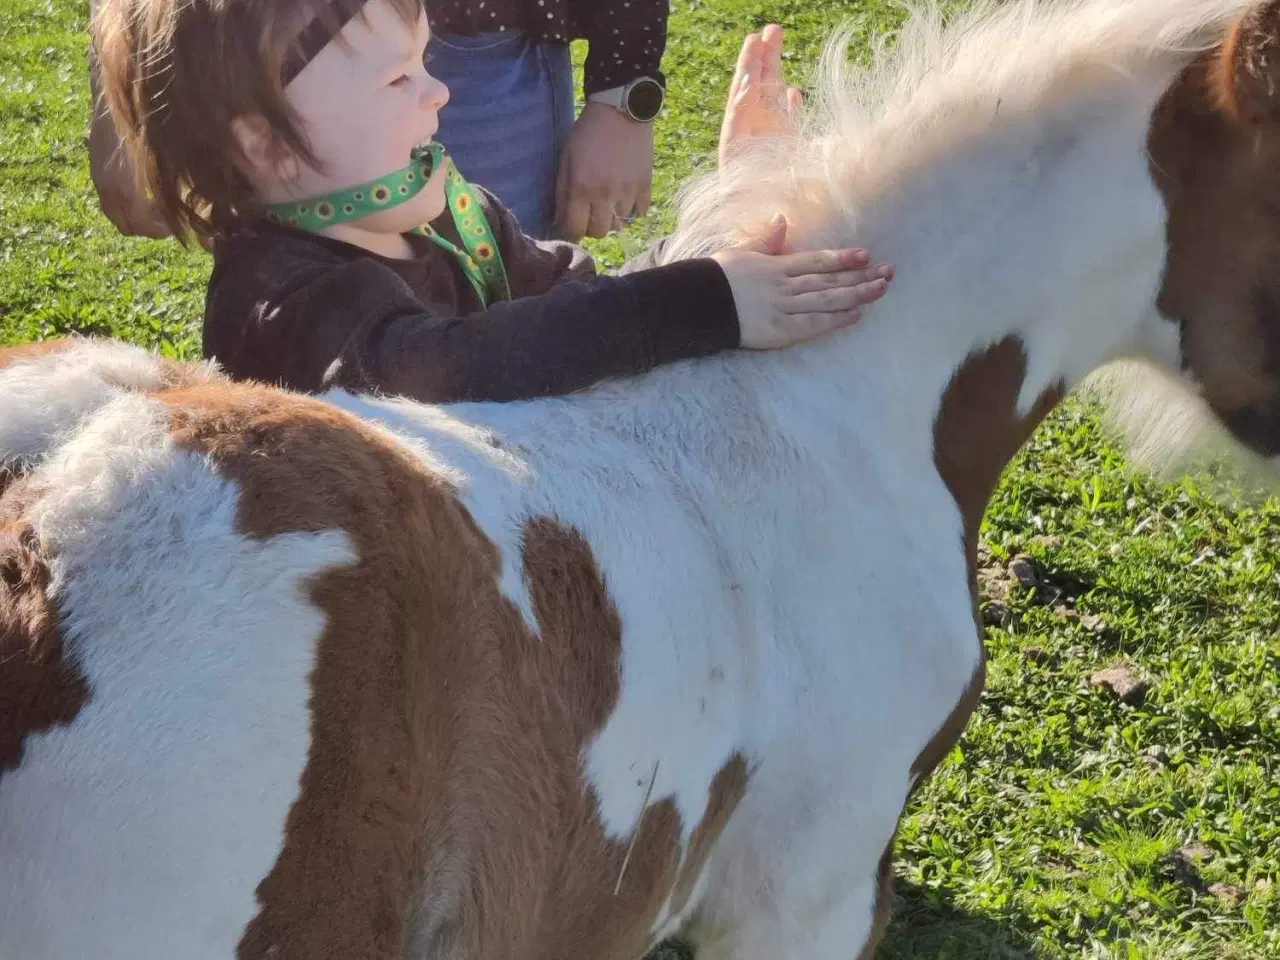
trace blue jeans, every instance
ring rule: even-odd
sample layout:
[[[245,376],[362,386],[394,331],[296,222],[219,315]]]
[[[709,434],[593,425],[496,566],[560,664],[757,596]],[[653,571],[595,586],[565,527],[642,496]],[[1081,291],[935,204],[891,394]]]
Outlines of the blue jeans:
[[[527,234],[545,238],[552,229],[560,149],[574,122],[574,87],[569,45],[532,42],[523,31],[510,30],[467,37],[433,34],[425,60],[428,71],[448,86],[451,100],[441,112],[437,139],[448,149],[463,177],[493,192],[512,211]]]

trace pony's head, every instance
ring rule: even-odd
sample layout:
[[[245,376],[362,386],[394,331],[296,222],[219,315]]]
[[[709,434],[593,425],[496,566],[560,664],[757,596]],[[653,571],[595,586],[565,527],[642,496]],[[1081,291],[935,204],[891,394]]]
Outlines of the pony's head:
[[[1224,41],[1197,59],[1170,88],[1153,117],[1150,140],[1151,169],[1167,208],[1167,266],[1158,301],[1159,312],[1180,327],[1182,375],[1195,385],[1203,402],[1239,442],[1266,459],[1280,458],[1280,0],[1268,0],[1252,8],[1232,24]]]

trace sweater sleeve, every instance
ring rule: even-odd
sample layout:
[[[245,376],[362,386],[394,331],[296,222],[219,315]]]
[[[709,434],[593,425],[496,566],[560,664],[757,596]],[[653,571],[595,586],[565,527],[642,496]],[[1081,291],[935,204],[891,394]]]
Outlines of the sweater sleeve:
[[[670,7],[670,0],[575,0],[575,5],[588,42],[588,51],[584,66],[584,93],[588,96],[601,90],[625,84],[641,76],[647,76],[665,82],[660,67],[666,45]]]
[[[739,328],[731,290],[721,267],[713,260],[692,260],[618,277],[591,275],[555,282],[545,292],[491,305],[486,311],[459,316],[424,303],[398,274],[374,260],[362,259],[335,264],[306,264],[260,297],[221,296],[219,289],[243,288],[228,281],[233,263],[212,278],[206,307],[205,348],[233,377],[259,380],[309,392],[333,387],[405,396],[425,402],[505,401],[571,393],[605,379],[641,373],[655,366],[738,346]]]

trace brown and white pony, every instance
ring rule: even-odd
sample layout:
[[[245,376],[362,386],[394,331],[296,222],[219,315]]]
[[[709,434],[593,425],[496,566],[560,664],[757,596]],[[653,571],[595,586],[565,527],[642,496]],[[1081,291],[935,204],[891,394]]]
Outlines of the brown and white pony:
[[[729,171],[690,189],[675,255],[695,255],[786,212],[809,244],[858,240],[898,266],[896,288],[859,327],[783,353],[719,355],[553,401],[443,408],[335,392],[317,399],[226,380],[210,367],[169,363],[118,343],[73,342],[7,352],[0,365],[0,957],[27,960],[397,960],[632,960],[667,933],[685,931],[704,957],[835,960],[870,956],[885,921],[891,844],[904,801],[956,741],[983,685],[983,650],[973,617],[975,538],[1000,472],[1048,409],[1102,364],[1129,357],[1166,370],[1258,455],[1280,454],[1280,1],[1081,0],[983,7],[948,26],[927,11],[865,72],[827,72],[813,125],[796,141],[760,145]]]

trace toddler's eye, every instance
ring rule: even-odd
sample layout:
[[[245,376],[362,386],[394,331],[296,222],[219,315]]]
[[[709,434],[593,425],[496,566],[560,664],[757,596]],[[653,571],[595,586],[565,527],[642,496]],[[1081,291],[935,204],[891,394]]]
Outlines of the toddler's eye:
[[[403,87],[411,82],[407,74],[403,74],[391,81],[389,85],[393,87]]]

